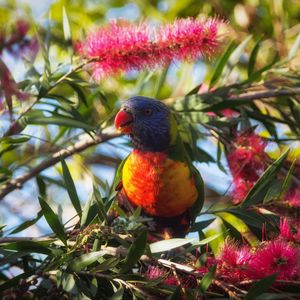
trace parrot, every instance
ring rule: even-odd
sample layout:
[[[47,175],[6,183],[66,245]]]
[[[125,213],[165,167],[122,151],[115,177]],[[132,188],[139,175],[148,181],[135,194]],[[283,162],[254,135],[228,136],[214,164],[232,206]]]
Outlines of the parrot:
[[[204,184],[201,176],[188,155],[178,129],[178,124],[174,113],[161,101],[143,96],[135,96],[125,101],[116,115],[114,122],[115,128],[120,132],[129,136],[134,146],[132,151],[121,165],[121,179],[117,187],[118,193],[117,197],[119,206],[128,211],[140,207],[143,215],[152,219],[151,229],[156,236],[165,239],[185,237],[190,227],[194,222],[203,205],[204,197]]]

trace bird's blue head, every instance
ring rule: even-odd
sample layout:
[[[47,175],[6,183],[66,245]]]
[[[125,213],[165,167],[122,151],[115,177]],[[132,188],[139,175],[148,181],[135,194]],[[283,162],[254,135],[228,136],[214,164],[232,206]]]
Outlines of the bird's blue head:
[[[124,133],[129,134],[136,148],[140,150],[147,151],[162,152],[167,150],[170,145],[172,139],[173,131],[172,129],[171,114],[167,106],[160,101],[145,97],[137,96],[129,99],[123,104],[115,119],[115,127],[120,131]]]

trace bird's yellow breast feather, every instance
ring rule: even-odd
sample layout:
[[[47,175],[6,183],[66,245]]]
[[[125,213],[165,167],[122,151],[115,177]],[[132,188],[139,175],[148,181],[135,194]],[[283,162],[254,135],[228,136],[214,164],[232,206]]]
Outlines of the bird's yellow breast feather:
[[[145,152],[134,150],[129,156],[123,167],[122,179],[123,187],[128,198],[134,205],[141,206],[144,211],[150,215],[165,217],[173,217],[181,214],[191,207],[196,200],[198,195],[194,180],[191,175],[190,170],[186,163],[169,159],[165,153],[155,152]]]

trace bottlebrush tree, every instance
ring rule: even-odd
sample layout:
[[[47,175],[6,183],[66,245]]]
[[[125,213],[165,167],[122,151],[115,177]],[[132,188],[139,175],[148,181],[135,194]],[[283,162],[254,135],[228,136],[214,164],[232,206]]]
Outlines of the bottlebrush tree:
[[[213,4],[199,5],[197,16],[188,17],[188,7],[177,7],[165,14],[151,6],[147,20],[132,22],[124,18],[106,21],[102,6],[81,1],[63,6],[63,0],[49,6],[51,19],[44,23],[32,21],[11,4],[0,8],[4,21],[0,25],[0,112],[1,116],[0,165],[1,234],[0,239],[0,292],[3,299],[181,299],[296,299],[300,293],[300,176],[299,145],[300,131],[299,28],[289,7],[286,11],[291,27],[284,27],[278,20],[285,17],[278,10],[264,9],[276,15],[256,22],[262,31],[257,37],[253,12],[247,3],[229,7],[220,3],[221,13]],[[115,131],[113,121],[122,101],[134,95],[153,97],[164,102],[176,115],[181,137],[191,161],[200,171],[204,179],[206,195],[203,207],[186,238],[149,241],[147,220],[138,208],[131,214],[126,213],[116,204],[116,187],[120,178],[119,166],[131,149],[128,138]],[[206,6],[223,17],[202,17]],[[113,208],[120,216],[110,223],[108,216]],[[274,26],[274,31],[270,32],[270,21]],[[245,34],[253,29],[254,36]],[[241,21],[239,13],[247,16]]]

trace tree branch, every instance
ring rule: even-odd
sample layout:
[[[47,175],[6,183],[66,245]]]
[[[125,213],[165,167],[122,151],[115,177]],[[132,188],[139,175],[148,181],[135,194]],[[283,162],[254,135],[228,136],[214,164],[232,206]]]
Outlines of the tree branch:
[[[11,192],[16,189],[22,188],[22,186],[25,182],[39,174],[39,173],[52,166],[59,162],[61,158],[66,158],[76,153],[79,153],[83,151],[92,146],[94,146],[121,135],[117,133],[111,134],[101,134],[91,138],[90,137],[84,140],[78,142],[73,145],[66,148],[58,151],[51,155],[51,157],[43,161],[35,167],[30,170],[30,171],[23,174],[14,179],[12,179],[5,183],[0,189],[0,200],[2,200],[5,196]]]
[[[249,92],[241,94],[237,96],[232,96],[227,99],[229,100],[234,100],[232,101],[239,100],[253,100],[258,99],[271,98],[281,96],[291,96],[300,94],[300,88],[292,88],[288,89],[273,89],[267,90],[260,92]]]

